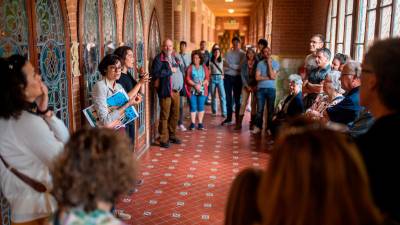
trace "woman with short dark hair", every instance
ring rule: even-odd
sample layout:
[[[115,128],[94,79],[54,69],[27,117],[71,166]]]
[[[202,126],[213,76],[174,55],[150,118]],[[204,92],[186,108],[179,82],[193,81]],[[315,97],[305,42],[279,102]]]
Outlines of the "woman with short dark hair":
[[[120,84],[116,82],[121,76],[122,67],[120,58],[114,54],[107,54],[101,61],[98,67],[99,71],[104,78],[100,80],[94,84],[92,96],[94,104],[95,109],[99,117],[100,125],[108,127],[115,127],[121,125],[119,119],[124,113],[127,108],[133,105],[138,104],[142,99],[141,95],[136,95],[134,90],[127,93],[129,97],[129,101],[123,106],[115,110],[111,110],[107,105],[107,98],[119,91],[126,93],[124,89]]]
[[[48,105],[49,100],[47,87],[41,79],[40,75],[25,57],[18,55],[14,55],[8,58],[0,58],[0,69],[1,73],[0,80],[0,100],[1,104],[0,111],[0,180],[1,190],[11,207],[11,218],[12,224],[28,223],[41,225],[46,223],[46,219],[56,210],[56,201],[50,193],[52,185],[52,180],[48,170],[53,164],[53,159],[62,151],[64,144],[69,139],[69,132],[65,125],[50,109]]]

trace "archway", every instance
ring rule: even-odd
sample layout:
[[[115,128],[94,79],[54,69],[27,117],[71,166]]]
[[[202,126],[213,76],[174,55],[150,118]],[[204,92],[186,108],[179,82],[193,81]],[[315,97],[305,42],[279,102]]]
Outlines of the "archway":
[[[149,68],[151,68],[151,63],[157,54],[159,54],[161,49],[161,41],[159,25],[155,9],[153,11],[150,22],[149,38],[148,43],[148,52]],[[157,135],[157,131],[159,116],[159,105],[157,93],[154,87],[154,83],[150,83],[150,113],[151,117],[150,119],[151,133],[150,138],[152,143],[154,141]]]

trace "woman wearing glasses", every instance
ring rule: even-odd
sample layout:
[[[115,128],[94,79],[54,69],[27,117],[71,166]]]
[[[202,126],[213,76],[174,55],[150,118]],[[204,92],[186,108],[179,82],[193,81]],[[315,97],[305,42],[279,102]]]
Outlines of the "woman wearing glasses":
[[[114,127],[121,124],[118,124],[119,119],[123,114],[128,107],[138,104],[142,99],[140,95],[136,95],[137,93],[134,89],[126,94],[129,96],[129,101],[124,105],[116,110],[110,110],[107,104],[107,98],[119,91],[126,93],[124,89],[120,84],[116,82],[121,76],[122,67],[120,58],[116,55],[112,54],[107,54],[101,61],[98,67],[99,71],[103,77],[103,79],[99,80],[94,86],[92,95],[95,109],[99,117],[100,125],[108,127]]]

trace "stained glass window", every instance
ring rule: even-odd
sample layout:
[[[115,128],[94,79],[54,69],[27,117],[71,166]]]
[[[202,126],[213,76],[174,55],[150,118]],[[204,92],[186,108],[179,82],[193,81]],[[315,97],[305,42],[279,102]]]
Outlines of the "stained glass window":
[[[135,10],[136,28],[135,33],[136,31],[136,67],[141,68],[139,67],[144,67],[144,46],[143,25],[143,21],[140,1],[136,1],[135,4]],[[139,104],[138,109],[139,118],[138,122],[139,132],[139,136],[143,135],[145,130],[145,101],[143,101]]]
[[[136,1],[135,8],[135,12],[136,30],[136,61],[137,67],[143,67],[144,65],[144,45],[143,26],[143,19],[142,14],[140,1]]]
[[[128,0],[127,6],[125,13],[124,35],[124,41],[125,45],[130,46],[128,47],[134,48],[134,36],[135,38],[134,31],[134,4],[133,6],[134,2],[133,0]]]
[[[68,100],[68,83],[66,69],[66,52],[64,27],[64,23],[60,6],[59,1],[49,0],[37,0],[35,5],[36,23],[36,27],[35,25],[37,36],[36,38],[37,42],[36,51],[38,55],[39,66],[41,73],[43,79],[47,85],[49,90],[49,105],[57,116],[64,121],[67,126],[69,125]]]
[[[6,57],[10,56],[14,54],[19,54],[28,56],[29,51],[28,48],[28,27],[26,9],[24,0],[15,0],[11,1],[0,1],[0,28],[1,32],[0,41],[0,57]]]
[[[161,41],[159,27],[157,16],[155,11],[153,11],[153,12],[150,23],[149,39],[148,50],[148,56],[149,62],[153,62],[152,61],[155,57],[161,50]],[[151,117],[150,118],[150,124],[154,124],[159,114],[159,107],[157,94],[156,92],[152,92],[150,110]],[[154,88],[149,89],[154,91]],[[150,83],[151,86],[154,83]]]
[[[92,89],[94,85],[101,77],[100,73],[99,73],[97,68],[100,60],[100,46],[99,23],[98,0],[86,0],[84,4],[84,13],[83,18],[84,32],[83,48],[84,76],[86,91],[85,95],[86,105],[91,105],[91,97]]]
[[[116,19],[115,12],[114,1],[110,0],[102,0],[102,16],[103,22],[102,27],[103,31],[104,47],[104,54],[108,54],[113,52],[115,49],[117,45],[116,34]]]

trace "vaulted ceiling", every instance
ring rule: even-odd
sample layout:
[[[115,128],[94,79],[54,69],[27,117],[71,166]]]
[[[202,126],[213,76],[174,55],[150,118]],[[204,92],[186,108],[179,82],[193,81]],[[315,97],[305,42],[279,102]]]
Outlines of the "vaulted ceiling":
[[[204,2],[210,9],[214,14],[214,15],[219,17],[223,17],[227,16],[232,17],[249,16],[251,12],[251,10],[253,6],[256,2],[256,0],[233,0],[233,2],[226,2],[226,0],[203,0]],[[235,13],[230,13],[229,14],[228,9],[233,9]]]

